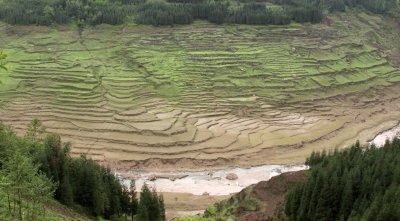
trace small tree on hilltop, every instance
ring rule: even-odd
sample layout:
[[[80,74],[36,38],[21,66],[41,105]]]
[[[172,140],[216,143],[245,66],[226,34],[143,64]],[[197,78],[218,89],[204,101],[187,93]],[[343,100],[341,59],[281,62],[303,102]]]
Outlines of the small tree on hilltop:
[[[6,66],[5,68],[5,64],[6,62],[5,61],[7,57],[8,56],[4,53],[2,52],[4,51],[0,51],[0,69],[7,70]]]
[[[36,140],[40,138],[41,135],[45,133],[46,129],[45,128],[40,120],[35,118],[31,122],[28,126],[27,132],[27,136],[32,138],[32,139],[36,141]]]

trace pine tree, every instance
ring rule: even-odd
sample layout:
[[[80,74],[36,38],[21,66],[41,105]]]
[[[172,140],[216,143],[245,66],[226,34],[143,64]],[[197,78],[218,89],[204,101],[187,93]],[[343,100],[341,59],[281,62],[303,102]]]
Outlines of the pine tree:
[[[153,199],[153,195],[149,188],[148,188],[147,184],[144,184],[141,190],[140,199],[138,209],[138,220],[141,221],[154,221],[150,219],[150,213],[154,211],[152,211],[150,210]]]
[[[288,193],[286,205],[286,212],[289,220],[338,220],[343,221],[347,220],[351,221],[362,220],[368,221],[377,220],[400,220],[400,186],[397,178],[400,159],[400,141],[394,138],[393,142],[386,143],[383,148],[365,147],[357,144],[348,149],[327,154],[322,154],[322,160],[318,160],[315,153],[312,157],[311,175],[305,183],[301,183]],[[299,202],[297,194],[301,193],[301,199]]]
[[[161,221],[166,221],[165,210],[164,199],[162,193],[159,197],[159,201],[160,213],[160,217]]]
[[[129,211],[131,216],[131,220],[133,221],[134,220],[134,216],[137,214],[138,210],[138,202],[137,198],[136,187],[135,181],[133,178],[130,182],[130,188],[129,194],[130,200]]]

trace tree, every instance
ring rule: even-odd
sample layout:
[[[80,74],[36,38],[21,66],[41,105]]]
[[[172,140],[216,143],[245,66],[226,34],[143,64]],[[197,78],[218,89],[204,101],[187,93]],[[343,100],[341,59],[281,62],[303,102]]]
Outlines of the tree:
[[[20,220],[24,219],[22,211],[23,195],[25,199],[28,195],[33,203],[45,199],[51,196],[54,190],[52,182],[44,175],[39,172],[39,166],[33,163],[31,159],[23,154],[18,150],[16,150],[9,160],[5,164],[4,168],[2,171],[4,179],[6,184],[5,188],[9,196],[9,205],[10,205],[10,194],[13,194],[13,197],[11,197],[18,206],[18,215]],[[9,207],[9,211],[11,214],[11,205]],[[15,213],[15,210],[12,212]]]
[[[42,164],[41,168],[49,178],[51,178],[54,182],[58,184],[55,194],[55,198],[64,204],[69,206],[73,204],[73,197],[72,188],[70,182],[69,161],[70,159],[68,155],[70,147],[68,143],[63,146],[60,136],[55,134],[48,134],[43,142],[44,146],[44,150],[41,162]]]
[[[31,139],[35,140],[39,139],[41,135],[45,133],[46,129],[45,128],[42,124],[42,122],[38,119],[36,118],[31,121],[32,122],[28,125],[27,132],[27,136],[33,138]]]
[[[7,70],[6,66],[5,65],[5,61],[7,57],[8,56],[4,53],[2,52],[4,51],[0,51],[0,69]]]
[[[162,196],[158,196],[154,188],[152,192],[147,185],[148,184],[144,184],[142,188],[142,191],[140,195],[140,199],[138,207],[138,220],[141,221],[164,221],[165,219],[165,214],[164,201]]]
[[[146,183],[145,183],[142,188],[141,191],[139,204],[138,209],[138,220],[141,221],[150,221],[150,219],[149,212],[153,212],[149,210],[152,203],[152,194]]]
[[[313,153],[307,161],[310,166],[311,174],[307,181],[300,184],[290,191],[286,197],[286,213],[288,220],[342,220],[363,220],[367,221],[378,220],[400,220],[400,187],[399,183],[400,143],[400,139],[395,139],[391,142],[387,142],[382,148],[368,147],[362,147],[359,142],[348,149],[327,154],[323,154]]]
[[[165,211],[164,200],[162,193],[159,197],[160,214],[161,221],[166,221]]]
[[[43,206],[41,210],[36,207],[43,205],[43,203],[37,203],[46,199],[49,195],[54,193],[54,198],[65,205],[79,205],[94,216],[102,217],[108,219],[114,218],[119,219],[123,215],[129,213],[130,200],[128,191],[124,189],[120,181],[111,170],[84,156],[80,158],[71,158],[69,154],[70,147],[69,143],[62,143],[60,136],[56,134],[49,134],[43,139],[31,139],[37,137],[42,128],[40,120],[34,120],[30,125],[26,136],[22,137],[18,137],[11,128],[0,123],[0,190],[6,193],[7,197],[9,213],[12,215],[24,216],[24,220],[32,220],[40,211],[45,211]],[[47,220],[42,217],[38,220]],[[22,212],[23,204],[25,210]]]
[[[134,216],[137,214],[138,210],[138,202],[137,198],[136,187],[135,181],[133,178],[130,182],[129,193],[130,200],[129,211],[131,216],[131,220],[133,221],[134,220]]]

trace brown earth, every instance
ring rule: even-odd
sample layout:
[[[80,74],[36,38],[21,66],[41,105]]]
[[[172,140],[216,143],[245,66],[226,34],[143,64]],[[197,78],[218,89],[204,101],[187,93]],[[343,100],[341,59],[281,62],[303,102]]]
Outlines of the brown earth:
[[[283,206],[285,199],[285,194],[297,183],[304,181],[306,178],[303,171],[296,172],[291,172],[280,175],[272,178],[268,181],[263,181],[259,183],[254,186],[251,194],[259,200],[261,201],[260,207],[260,211],[244,215],[238,218],[239,221],[260,221],[267,220],[272,217],[276,214],[278,208]],[[240,198],[240,192],[239,195]]]
[[[194,215],[203,213],[208,206],[222,200],[224,200],[230,197],[229,195],[223,196],[196,195],[184,193],[168,193],[164,192],[163,195],[165,204],[167,221],[177,217],[190,215]]]
[[[252,185],[244,189],[240,192],[232,196],[226,201],[215,204],[217,209],[216,215],[228,211],[229,214],[223,214],[224,217],[233,216],[236,221],[266,221],[279,214],[283,207],[286,193],[297,183],[305,181],[306,177],[303,171],[298,171],[296,172],[288,172],[274,177],[267,181],[262,181],[254,185]],[[204,216],[208,218],[213,217],[206,211]]]

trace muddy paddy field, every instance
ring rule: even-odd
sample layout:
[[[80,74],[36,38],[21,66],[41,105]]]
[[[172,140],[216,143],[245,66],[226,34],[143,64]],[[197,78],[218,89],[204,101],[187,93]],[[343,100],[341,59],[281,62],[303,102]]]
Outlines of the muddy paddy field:
[[[329,24],[276,26],[215,25],[201,22],[186,26],[156,27],[134,25],[89,27],[80,34],[72,27],[58,26],[50,28],[0,25],[0,46],[8,55],[8,72],[0,74],[0,119],[3,123],[11,125],[21,134],[25,132],[26,125],[34,118],[42,120],[48,131],[60,134],[64,140],[72,143],[72,155],[77,156],[84,154],[110,166],[121,174],[128,174],[137,171],[147,174],[166,172],[215,171],[222,169],[267,165],[300,165],[313,150],[343,148],[357,140],[366,143],[380,133],[398,125],[400,117],[399,25],[395,22],[362,13],[340,14],[329,17]],[[199,205],[191,206],[192,211],[201,210],[209,203],[220,198],[204,195],[172,194],[165,197],[170,210],[180,210],[178,205],[189,207],[184,202],[194,202],[193,197],[201,198]]]

